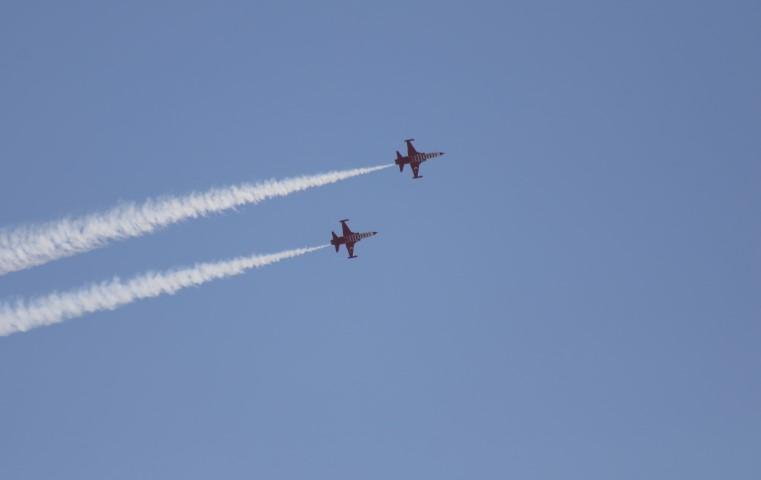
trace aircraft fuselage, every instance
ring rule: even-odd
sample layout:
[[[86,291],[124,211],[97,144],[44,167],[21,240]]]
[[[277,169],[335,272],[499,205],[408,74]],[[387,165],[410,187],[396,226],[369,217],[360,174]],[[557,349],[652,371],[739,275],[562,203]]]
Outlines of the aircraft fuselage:
[[[356,232],[346,236],[339,237],[335,240],[331,240],[331,245],[341,245],[347,243],[355,243],[365,238],[368,238],[377,234],[377,232],[374,231],[370,232]]]

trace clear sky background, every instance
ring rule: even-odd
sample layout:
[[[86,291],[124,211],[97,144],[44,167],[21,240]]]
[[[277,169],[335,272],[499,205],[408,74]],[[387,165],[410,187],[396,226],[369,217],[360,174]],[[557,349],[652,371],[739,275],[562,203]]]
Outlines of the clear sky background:
[[[10,226],[99,210],[126,201],[237,183],[391,162],[406,137],[415,137],[418,148],[449,153],[422,166],[423,181],[390,170],[168,228],[158,233],[0,278],[0,299],[43,294],[110,278],[237,256],[326,243],[339,218],[349,217],[354,228],[381,232],[357,246],[358,260],[326,250],[212,284],[0,339],[0,479],[268,478],[373,479],[404,478],[761,479],[761,55],[761,6],[757,1],[527,2],[3,2],[0,7],[0,226]]]

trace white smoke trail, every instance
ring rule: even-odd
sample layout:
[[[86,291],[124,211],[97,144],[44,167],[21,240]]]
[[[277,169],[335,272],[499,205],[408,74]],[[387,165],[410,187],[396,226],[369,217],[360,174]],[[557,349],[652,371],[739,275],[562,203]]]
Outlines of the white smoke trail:
[[[4,336],[38,327],[54,324],[89,313],[104,310],[112,310],[140,299],[175,293],[181,289],[202,284],[215,279],[241,274],[250,269],[260,267],[322,249],[329,245],[295,249],[272,254],[240,257],[225,261],[196,264],[192,267],[164,272],[149,272],[123,282],[117,277],[109,281],[83,287],[77,290],[60,293],[54,293],[27,301],[19,300],[12,303],[0,303],[0,336]]]
[[[267,181],[254,184],[247,183],[176,197],[168,197],[145,201],[141,206],[131,203],[120,205],[110,210],[71,219],[67,218],[40,224],[25,225],[10,229],[0,230],[0,275],[28,268],[104,246],[110,241],[143,235],[170,224],[247,204],[255,204],[270,198],[283,196],[314,187],[322,186],[388,168],[392,164],[371,167],[329,172],[322,174]]]

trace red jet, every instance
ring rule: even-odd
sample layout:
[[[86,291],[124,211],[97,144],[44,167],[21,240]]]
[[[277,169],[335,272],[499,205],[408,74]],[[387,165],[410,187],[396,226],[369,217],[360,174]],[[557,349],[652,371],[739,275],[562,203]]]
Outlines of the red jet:
[[[333,237],[329,243],[335,247],[337,253],[341,244],[345,244],[350,258],[358,258],[354,254],[354,244],[363,239],[376,235],[378,232],[374,231],[370,232],[352,232],[346,223],[349,219],[340,220],[343,236],[338,237],[335,232],[331,232]]]
[[[412,143],[415,139],[406,139],[405,141],[407,145],[407,156],[402,156],[398,150],[396,152],[397,157],[395,163],[399,166],[400,172],[402,172],[405,164],[409,164],[411,166],[413,173],[413,179],[423,178],[419,174],[419,168],[421,163],[429,159],[444,155],[444,152],[431,152],[433,153],[417,152]]]

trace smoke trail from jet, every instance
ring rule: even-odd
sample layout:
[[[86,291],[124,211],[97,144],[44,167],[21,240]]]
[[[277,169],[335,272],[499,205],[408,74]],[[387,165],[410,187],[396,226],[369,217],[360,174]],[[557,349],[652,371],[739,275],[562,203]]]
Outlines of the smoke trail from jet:
[[[171,224],[248,204],[256,204],[269,198],[285,196],[295,192],[326,185],[389,168],[392,164],[371,167],[329,172],[321,174],[266,181],[253,184],[247,183],[180,196],[172,196],[148,200],[141,204],[127,203],[104,212],[90,214],[79,218],[67,218],[40,224],[23,225],[15,228],[0,230],[0,275],[28,268],[104,246],[111,241],[144,235]]]
[[[294,249],[272,254],[247,256],[219,262],[197,263],[191,267],[163,272],[148,272],[123,282],[117,276],[112,280],[83,287],[77,290],[60,293],[56,292],[48,295],[28,300],[0,303],[0,336],[4,336],[38,327],[54,324],[89,313],[105,310],[112,310],[138,300],[167,294],[172,295],[182,289],[203,284],[212,280],[241,274],[250,269],[265,266],[282,260],[299,256],[325,248],[330,245]]]

